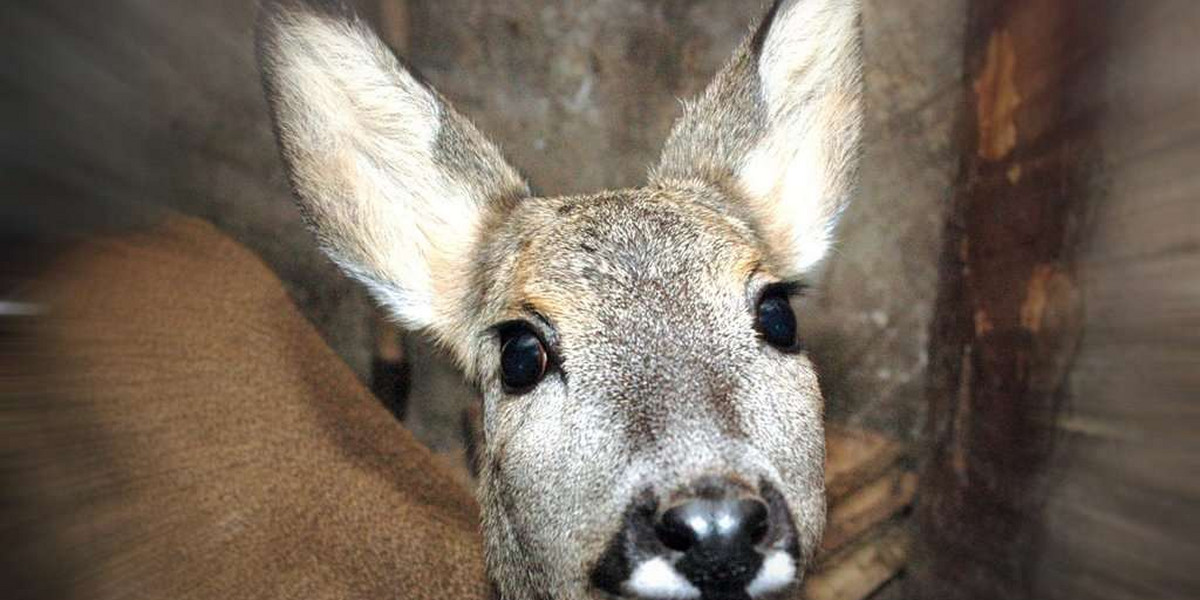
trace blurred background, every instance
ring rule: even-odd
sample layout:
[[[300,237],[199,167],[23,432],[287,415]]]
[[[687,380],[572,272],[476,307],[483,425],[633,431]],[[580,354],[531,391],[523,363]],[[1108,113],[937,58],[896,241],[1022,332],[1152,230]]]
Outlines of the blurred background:
[[[958,598],[1196,598],[1200,584],[1200,194],[1200,3],[1184,0],[1139,2],[1064,0],[865,0],[864,15],[868,114],[862,192],[842,221],[838,247],[801,310],[802,328],[820,372],[831,424],[885,441],[898,468],[920,476],[914,490],[872,519],[841,554],[883,564],[859,590],[834,589],[827,597]],[[247,0],[6,1],[0,10],[0,299],[8,320],[25,318],[21,290],[47,259],[82,236],[142,227],[172,210],[206,219],[262,257],[329,344],[427,446],[452,459],[464,448],[463,415],[475,396],[447,360],[417,336],[397,332],[317,250],[292,203],[270,130],[253,56],[254,3]],[[639,185],[685,98],[699,92],[763,10],[758,1],[713,0],[356,0],[386,40],[501,146],[542,195]],[[872,533],[900,522],[907,533],[902,553],[872,545]]]

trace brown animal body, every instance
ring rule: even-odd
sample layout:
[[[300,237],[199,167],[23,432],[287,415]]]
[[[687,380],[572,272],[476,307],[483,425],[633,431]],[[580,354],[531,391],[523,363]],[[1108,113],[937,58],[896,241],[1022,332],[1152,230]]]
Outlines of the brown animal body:
[[[9,598],[147,599],[228,598],[488,598],[475,501],[358,381],[298,311],[276,277],[254,255],[201,221],[176,219],[148,233],[87,243],[61,259],[38,296],[48,312],[34,327],[34,348],[23,347],[22,370],[5,379],[5,465],[25,498],[16,512],[33,530],[34,543],[10,558],[39,574],[37,586],[5,591]]]

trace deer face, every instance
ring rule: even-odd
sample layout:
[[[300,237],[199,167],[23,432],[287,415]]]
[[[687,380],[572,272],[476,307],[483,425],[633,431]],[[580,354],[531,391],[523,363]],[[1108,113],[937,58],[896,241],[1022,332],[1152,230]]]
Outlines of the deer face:
[[[728,200],[713,189],[665,187],[578,198],[530,200],[514,213],[508,229],[484,253],[480,300],[494,325],[474,353],[485,396],[486,436],[481,491],[492,572],[529,590],[589,590],[649,598],[699,597],[702,592],[772,592],[792,584],[819,536],[824,517],[822,473],[823,439],[820,396],[813,368],[799,347],[788,299],[799,287],[779,274],[750,226],[719,208]]]
[[[260,55],[278,138],[297,198],[325,251],[404,323],[427,330],[446,345],[484,393],[486,439],[480,492],[490,574],[504,598],[756,598],[793,588],[818,541],[824,519],[822,401],[793,313],[805,276],[825,255],[837,215],[854,187],[860,124],[860,68],[856,2],[827,0],[788,0],[779,3],[700,98],[686,106],[646,187],[579,197],[537,199],[487,140],[395,59],[362,24],[337,4],[284,2],[269,5],[260,24]]]

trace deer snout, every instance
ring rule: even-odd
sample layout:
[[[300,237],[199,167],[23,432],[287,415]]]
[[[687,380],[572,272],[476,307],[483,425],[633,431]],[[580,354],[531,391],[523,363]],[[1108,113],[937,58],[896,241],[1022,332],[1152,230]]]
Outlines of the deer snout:
[[[761,499],[729,498],[715,499],[699,498],[686,501],[663,512],[655,526],[655,533],[664,546],[683,554],[682,562],[701,579],[728,579],[734,582],[750,575],[760,556],[755,547],[766,534],[768,523],[768,507]],[[679,569],[684,570],[685,565],[679,564]]]
[[[797,581],[799,555],[795,528],[784,499],[771,485],[764,484],[758,493],[732,481],[706,479],[684,488],[685,492],[672,494],[667,498],[642,497],[627,511],[623,525],[592,574],[593,584],[610,594],[651,600],[684,599],[758,598],[790,587]]]

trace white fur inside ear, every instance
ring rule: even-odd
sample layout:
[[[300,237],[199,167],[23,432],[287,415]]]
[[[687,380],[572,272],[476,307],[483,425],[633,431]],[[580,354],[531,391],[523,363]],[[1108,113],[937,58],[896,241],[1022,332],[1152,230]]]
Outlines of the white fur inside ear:
[[[840,71],[857,68],[859,0],[785,0],[775,16],[762,46],[758,67],[763,92],[769,104],[777,106],[789,102],[788,98],[800,92],[806,94],[821,93],[824,86],[844,84],[845,80]]]
[[[296,185],[325,252],[348,273],[366,284],[373,296],[411,328],[431,327],[439,314],[434,300],[443,296],[447,283],[437,281],[438,273],[445,277],[461,273],[459,261],[473,236],[482,200],[463,182],[453,181],[435,161],[436,145],[444,119],[444,108],[433,92],[405,70],[377,37],[359,22],[303,11],[278,15],[272,46],[276,99],[274,104],[280,137]]]
[[[683,600],[701,597],[701,592],[683,577],[664,559],[660,557],[656,557],[640,564],[633,572],[628,581],[624,585],[629,593],[639,597],[660,600]]]
[[[791,140],[777,139],[787,136],[777,133],[768,137],[763,144],[747,155],[738,174],[739,181],[751,204],[758,214],[765,215],[764,224],[769,236],[781,250],[788,265],[797,274],[809,271],[825,257],[830,247],[836,222],[836,211],[825,205],[841,198],[827,199],[826,174],[823,167],[823,154],[813,135],[795,135]],[[794,148],[785,147],[790,140]]]
[[[838,216],[848,199],[861,126],[859,75],[860,66],[856,0],[793,0],[781,6],[772,23],[762,46],[758,67],[762,98],[767,110],[767,130],[764,136],[740,162],[736,171],[739,183],[761,218],[770,241],[796,274],[810,270],[828,254]]]
[[[759,572],[746,588],[748,596],[754,597],[778,591],[789,585],[795,580],[796,570],[793,559],[786,553],[782,551],[775,551],[768,556],[760,568]]]

